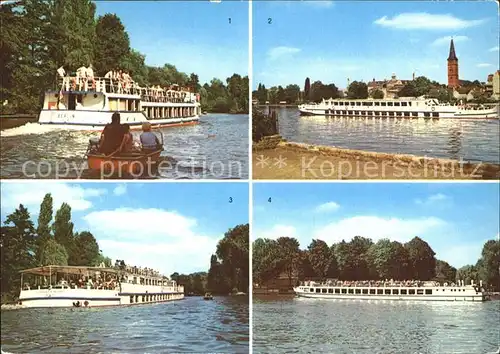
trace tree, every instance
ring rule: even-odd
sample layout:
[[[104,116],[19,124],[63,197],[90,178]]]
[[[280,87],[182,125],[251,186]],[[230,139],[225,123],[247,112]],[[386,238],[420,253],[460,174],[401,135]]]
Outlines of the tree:
[[[265,284],[270,280],[275,278],[281,273],[281,256],[279,253],[279,245],[276,240],[264,239],[259,238],[252,243],[252,270],[253,280],[255,284]]]
[[[383,99],[384,97],[384,92],[379,89],[374,89],[370,94],[370,96],[374,99]]]
[[[95,64],[97,72],[102,76],[110,70],[117,70],[118,63],[125,64],[130,64],[129,69],[138,69],[137,67],[133,67],[132,61],[138,59],[137,54],[130,54],[130,42],[129,37],[120,19],[114,14],[106,14],[98,18],[96,28],[96,64]]]
[[[441,282],[441,283],[448,282],[448,283],[455,282],[457,274],[457,269],[451,266],[446,262],[441,260],[436,260],[436,273],[435,280]]]
[[[40,255],[38,251],[42,248],[45,242],[51,237],[50,228],[50,224],[52,220],[53,216],[53,200],[50,192],[44,196],[44,198],[40,207],[40,212],[38,218],[37,234],[38,236],[36,242],[36,251],[38,260],[40,261],[39,256]]]
[[[354,81],[349,85],[347,94],[348,98],[357,99],[364,99],[368,98],[368,89],[367,84],[363,82]]]
[[[409,265],[411,278],[425,281],[430,280],[436,276],[436,264],[435,253],[427,243],[418,237],[414,237],[413,239],[404,245],[409,254]]]
[[[75,234],[74,239],[74,243],[73,252],[70,253],[69,262],[68,260],[69,265],[80,266],[98,266],[101,261],[99,246],[93,234],[87,231],[83,231],[83,232]]]
[[[308,76],[305,80],[304,89],[305,102],[310,100],[310,80]]]
[[[313,239],[311,243],[308,247],[308,258],[312,268],[314,271],[315,276],[321,280],[325,279],[331,264],[332,260],[332,255],[328,246],[324,241],[317,239]]]
[[[279,256],[282,263],[280,269],[286,273],[289,279],[289,285],[291,288],[293,278],[298,275],[298,268],[300,264],[300,253],[299,242],[295,238],[285,237],[281,237],[277,239]]]
[[[398,93],[398,97],[417,97],[417,91],[413,82],[408,82]]]
[[[471,265],[467,265],[458,269],[456,273],[456,281],[458,282],[463,280],[466,285],[471,284],[471,280],[477,283],[479,279],[478,271],[475,266]]]
[[[56,213],[53,225],[52,226],[55,241],[65,247],[66,250],[69,256],[74,252],[74,247],[73,224],[71,221],[71,207],[67,203],[63,203],[59,209]]]
[[[64,246],[55,241],[53,238],[50,238],[46,241],[45,241],[41,249],[40,248],[40,253],[39,257],[41,266],[55,265],[66,266],[68,265],[68,260],[69,256],[67,251]]]
[[[495,291],[499,291],[500,287],[500,240],[488,240],[484,245],[482,251],[482,256],[475,267],[478,269],[480,281],[482,280],[491,288]]]

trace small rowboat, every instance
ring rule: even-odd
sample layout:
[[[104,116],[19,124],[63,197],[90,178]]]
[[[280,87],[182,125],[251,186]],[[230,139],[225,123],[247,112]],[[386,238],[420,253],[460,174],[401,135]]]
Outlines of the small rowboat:
[[[116,154],[112,156],[108,156],[98,153],[87,153],[87,160],[89,169],[106,173],[112,175],[119,174],[138,175],[142,175],[151,171],[152,167],[157,163],[160,158],[161,153],[164,149],[160,149],[149,152],[126,153]]]
[[[202,298],[205,300],[213,300],[213,297],[211,293],[206,293],[204,297]]]

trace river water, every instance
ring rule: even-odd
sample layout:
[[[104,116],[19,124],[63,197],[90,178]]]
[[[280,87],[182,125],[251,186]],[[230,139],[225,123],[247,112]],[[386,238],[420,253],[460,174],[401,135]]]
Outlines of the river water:
[[[29,309],[1,311],[1,347],[4,352],[15,353],[70,353],[74,354],[103,353],[249,353],[249,315],[248,296],[241,297],[214,297],[214,301],[205,301],[200,297],[190,297],[179,301],[123,307],[115,307],[84,309]]]
[[[170,127],[162,129],[165,149],[159,169],[153,174],[145,174],[147,178],[192,179],[248,179],[248,138],[249,120],[247,115],[210,114],[200,117],[200,124],[181,127]],[[88,179],[106,177],[93,175],[88,171],[85,154],[90,136],[100,136],[95,132],[87,132],[55,130],[48,126],[29,122],[27,125],[2,131],[0,137],[1,166],[0,178],[84,178]],[[133,132],[134,137],[137,141],[140,132]]]
[[[298,109],[282,108],[276,110],[279,118],[279,130],[281,135],[289,141],[303,143],[333,146],[344,148],[388,153],[409,154],[423,156],[454,159],[475,162],[485,162],[500,163],[500,120],[478,120],[450,119],[433,120],[393,119],[376,119],[315,116],[300,116]]]
[[[287,353],[372,354],[483,354],[495,352],[500,347],[500,301],[493,301],[481,303],[377,301],[289,298],[278,299],[253,299],[253,353]]]

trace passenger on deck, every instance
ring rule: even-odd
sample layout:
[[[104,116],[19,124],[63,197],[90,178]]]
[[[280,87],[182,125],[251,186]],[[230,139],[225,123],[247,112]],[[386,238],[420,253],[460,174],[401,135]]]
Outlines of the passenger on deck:
[[[124,127],[120,123],[120,114],[116,111],[112,116],[112,122],[106,125],[102,133],[99,147],[99,151],[107,155],[115,153],[119,151],[122,144],[124,140],[124,133],[125,135]]]
[[[161,144],[157,136],[152,132],[151,131],[151,124],[148,122],[146,122],[142,124],[142,128],[143,132],[140,136],[140,140],[142,145],[142,149],[145,150],[157,150],[160,146]]]

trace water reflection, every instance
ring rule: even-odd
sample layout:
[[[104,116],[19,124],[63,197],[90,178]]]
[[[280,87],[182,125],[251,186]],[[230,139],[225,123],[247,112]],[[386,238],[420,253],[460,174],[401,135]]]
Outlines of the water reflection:
[[[500,137],[499,120],[431,119],[389,119],[307,116],[300,116],[298,110],[282,108],[278,110],[280,134],[289,141],[379,152],[410,154],[425,156],[444,158],[462,159],[473,162],[481,161],[499,163]]]

